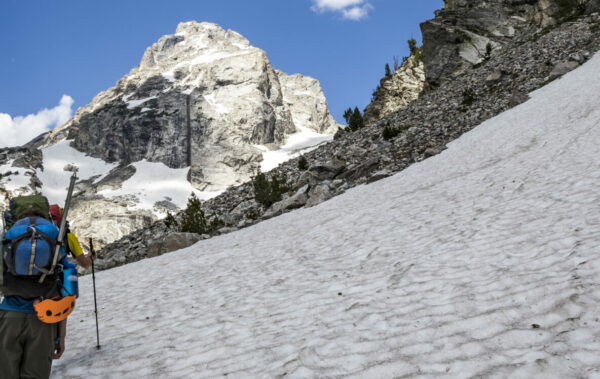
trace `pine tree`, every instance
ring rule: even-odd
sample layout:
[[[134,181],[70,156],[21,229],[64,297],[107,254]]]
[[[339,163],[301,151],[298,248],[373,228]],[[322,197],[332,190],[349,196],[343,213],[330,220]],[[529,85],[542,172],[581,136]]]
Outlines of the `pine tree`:
[[[299,160],[298,161],[298,169],[302,171],[303,171],[307,170],[309,166],[308,163],[307,159],[303,156],[300,156]]]
[[[352,116],[353,112],[351,108],[350,107],[344,112],[343,116],[345,120],[347,125],[349,125],[351,116]]]
[[[414,56],[415,62],[418,62],[422,60],[421,50],[417,45],[417,41],[413,38],[412,38],[408,40],[408,44],[411,55]]]
[[[266,206],[269,206],[273,203],[270,203],[270,184],[264,173],[259,172],[254,179],[253,184],[255,194],[255,198],[257,202]]]
[[[282,200],[282,194],[283,190],[282,189],[283,187],[279,181],[279,180],[275,174],[271,178],[270,187],[271,197],[270,195],[270,200],[274,203]]]
[[[349,120],[348,127],[349,125],[350,130],[355,131],[359,129],[364,127],[364,121],[363,117],[361,113],[356,106]]]
[[[413,38],[412,38],[408,40],[408,44],[410,52],[410,53],[414,55],[415,50],[416,52],[417,46],[417,41]]]
[[[491,44],[491,43],[488,42],[486,45],[486,52],[484,58],[485,60],[489,60],[491,57],[491,55],[493,48]]]
[[[391,71],[390,67],[388,63],[386,63],[385,68],[385,75],[386,77],[390,77],[391,75]]]
[[[270,205],[281,200],[283,193],[287,192],[288,188],[283,184],[280,181],[276,175],[272,175],[270,182],[264,173],[259,172],[253,180],[253,184],[255,195],[255,200],[266,207],[272,206]]]
[[[172,227],[177,227],[178,225],[177,221],[173,215],[169,212],[167,212],[167,216],[165,218],[163,222],[169,229]]]
[[[193,192],[188,200],[186,209],[182,212],[181,221],[181,226],[180,231],[185,232],[203,234],[209,231],[204,211],[202,210],[202,206],[201,202]]]

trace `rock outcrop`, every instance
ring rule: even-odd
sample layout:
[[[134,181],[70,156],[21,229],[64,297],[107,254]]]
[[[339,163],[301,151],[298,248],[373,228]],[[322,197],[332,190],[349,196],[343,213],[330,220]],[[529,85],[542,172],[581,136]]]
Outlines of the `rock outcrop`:
[[[445,4],[443,9],[436,12],[436,17],[421,24],[423,40],[423,58],[428,86],[436,87],[446,80],[451,80],[477,65],[504,51],[506,47],[512,44],[516,37],[531,34],[542,28],[550,28],[566,19],[572,18],[597,11],[600,6],[600,0],[444,0]]]
[[[380,80],[380,84],[371,103],[364,109],[364,122],[368,125],[389,115],[417,98],[424,88],[425,78],[423,60],[411,54],[403,63],[400,67],[389,75]]]

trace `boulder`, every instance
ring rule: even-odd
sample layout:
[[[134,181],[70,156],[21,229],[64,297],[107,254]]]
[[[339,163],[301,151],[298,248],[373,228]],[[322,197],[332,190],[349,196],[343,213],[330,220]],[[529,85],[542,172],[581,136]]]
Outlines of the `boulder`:
[[[337,159],[333,159],[321,164],[317,164],[309,167],[309,169],[302,173],[299,178],[294,187],[297,190],[307,185],[313,185],[319,183],[324,180],[330,180],[335,178],[336,176],[345,171],[346,168],[345,163]]]
[[[549,73],[548,81],[551,81],[556,79],[573,70],[579,66],[580,65],[577,61],[571,60],[567,61],[560,62],[554,66],[553,70]]]
[[[167,235],[164,239],[151,243],[147,248],[147,257],[153,257],[191,246],[202,239],[201,235],[194,233],[172,232]]]
[[[512,90],[510,100],[509,98],[509,103],[508,103],[510,107],[513,107],[522,103],[528,100],[530,97],[528,94],[521,91],[517,88],[516,88]]]
[[[333,195],[329,186],[328,183],[323,183],[315,186],[310,189],[308,195],[309,197],[307,202],[306,200],[306,207],[311,207],[321,203],[331,198]]]
[[[385,169],[383,170],[377,171],[367,178],[367,184],[369,184],[380,180],[390,176],[394,173],[393,172],[389,170]]]
[[[341,179],[345,179],[353,181],[358,179],[362,177],[368,177],[377,167],[379,163],[379,158],[375,157],[367,160],[363,163],[343,173],[338,177]]]
[[[500,70],[495,70],[487,76],[486,79],[487,82],[496,82],[502,79],[503,75],[502,71]]]

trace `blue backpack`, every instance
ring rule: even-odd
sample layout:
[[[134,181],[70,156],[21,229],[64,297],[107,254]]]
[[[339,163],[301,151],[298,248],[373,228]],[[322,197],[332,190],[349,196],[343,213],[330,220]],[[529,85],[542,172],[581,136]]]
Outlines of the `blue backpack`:
[[[54,260],[58,234],[58,228],[42,217],[26,217],[14,223],[10,229],[5,232],[3,243],[3,265],[2,269],[4,282],[0,290],[6,297],[16,295],[25,298],[53,297],[59,295],[61,284],[58,269],[52,274],[48,274]],[[61,261],[66,256],[62,247],[57,262]],[[38,282],[43,274],[47,274],[42,283]]]

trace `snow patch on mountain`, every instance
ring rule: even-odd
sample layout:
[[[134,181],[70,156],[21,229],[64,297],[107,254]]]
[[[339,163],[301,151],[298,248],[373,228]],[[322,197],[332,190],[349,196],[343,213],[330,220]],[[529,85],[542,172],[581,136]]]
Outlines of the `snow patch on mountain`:
[[[155,96],[150,96],[152,97],[141,98],[143,99],[131,100],[125,100],[127,104],[127,109],[133,109],[140,106],[141,105],[150,100],[158,98]]]
[[[298,132],[294,133],[287,137],[286,143],[276,150],[270,150],[266,145],[253,145],[263,152],[263,159],[261,163],[261,171],[266,172],[271,170],[280,164],[288,160],[315,149],[321,144],[328,142],[334,139],[331,135],[317,133],[310,129],[302,126],[298,120],[294,120]]]
[[[13,167],[14,160],[10,160],[5,164],[0,166],[0,177],[6,179],[3,179],[3,185],[5,190],[11,193],[18,193],[21,188],[26,192],[30,191],[28,186],[29,186],[32,170],[18,167]],[[5,198],[0,191],[0,202],[3,202]]]
[[[167,80],[172,83],[176,81],[176,79],[173,72],[169,71],[170,72],[166,72],[162,73],[162,77],[166,79]]]
[[[217,196],[220,192],[200,191],[194,188],[186,179],[190,168],[174,169],[170,168],[160,162],[150,162],[144,160],[130,164],[136,169],[134,175],[123,183],[119,189],[108,189],[98,192],[98,194],[107,198],[124,197],[135,196],[137,200],[135,204],[131,209],[153,210],[157,217],[165,217],[167,214],[160,210],[156,210],[154,206],[157,202],[168,201],[180,208],[185,208],[188,199],[194,192],[199,199],[204,200]]]
[[[117,165],[105,162],[101,159],[90,157],[70,146],[70,140],[63,140],[54,145],[41,149],[43,156],[43,169],[37,171],[37,176],[42,182],[42,192],[48,199],[51,204],[63,204],[66,198],[71,172],[64,171],[65,166],[70,164],[76,166],[79,170],[77,174],[80,181],[89,179],[94,177],[95,181],[99,180]]]

